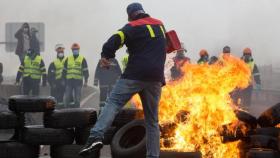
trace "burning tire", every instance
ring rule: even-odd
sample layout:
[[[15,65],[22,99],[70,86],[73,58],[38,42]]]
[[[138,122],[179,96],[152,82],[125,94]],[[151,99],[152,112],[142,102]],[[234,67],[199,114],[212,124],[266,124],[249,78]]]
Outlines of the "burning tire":
[[[85,157],[79,156],[78,154],[81,149],[82,149],[83,145],[65,145],[61,146],[51,146],[50,152],[51,150],[50,154],[52,158],[98,158],[100,157],[100,153],[92,153],[89,155]]]
[[[68,109],[56,110],[52,112],[46,112],[44,115],[44,123],[45,127],[52,128],[69,128],[78,127],[82,128],[87,127],[94,125],[97,119],[97,113],[95,109],[87,108],[77,108],[73,109]]]
[[[39,146],[33,146],[20,143],[16,142],[12,142],[8,141],[9,142],[0,142],[0,157],[3,158],[38,158],[39,154],[39,150],[40,150]]]
[[[248,113],[244,111],[238,110],[233,111],[235,112],[236,116],[240,121],[244,122],[249,125],[252,127],[250,128],[256,128],[257,126],[257,122],[258,124],[256,117],[255,117]]]
[[[34,145],[61,145],[72,144],[74,140],[74,131],[69,129],[58,129],[44,128],[41,126],[28,126],[26,127],[20,131],[20,140],[24,143]]]
[[[26,96],[22,95],[17,95],[9,98],[9,108],[11,111],[18,112],[44,112],[54,110],[56,103],[56,102],[55,98],[51,97]]]
[[[111,146],[112,157],[115,158],[132,158],[130,157],[137,158],[142,158],[146,156],[146,138],[145,125],[143,120],[135,120],[131,122],[122,127],[115,135],[112,141]]]
[[[280,123],[280,103],[278,103],[261,114],[262,115],[258,118],[258,122],[261,127],[273,127]]]
[[[271,137],[272,136],[258,135],[254,135],[250,137],[250,143],[251,147],[256,148],[262,148],[273,149],[277,150],[278,148],[278,142],[277,138]]]
[[[126,124],[136,119],[138,115],[139,117],[142,116],[143,116],[143,111],[138,109],[122,109],[116,116],[112,124],[112,126],[116,126],[114,127],[120,128]]]
[[[24,116],[20,114],[18,115],[14,114],[16,113],[8,112],[0,112],[0,129],[13,129],[21,127],[25,126],[24,125]]]
[[[202,156],[200,152],[179,152],[165,151],[161,151],[160,156],[160,158],[202,158]]]
[[[268,128],[260,128],[256,129],[255,133],[257,134],[255,135],[264,135],[268,136],[277,137],[280,135],[280,128],[270,127],[266,127]]]
[[[279,153],[278,153],[275,151],[268,149],[251,149],[247,154],[247,158],[277,158],[279,157]]]

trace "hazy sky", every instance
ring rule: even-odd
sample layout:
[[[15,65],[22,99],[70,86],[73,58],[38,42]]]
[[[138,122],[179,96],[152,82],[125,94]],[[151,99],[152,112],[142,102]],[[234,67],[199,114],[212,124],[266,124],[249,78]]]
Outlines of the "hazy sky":
[[[188,55],[194,63],[198,57],[198,52],[201,48],[205,48],[213,55],[218,55],[224,45],[228,45],[232,47],[232,52],[240,57],[243,47],[252,47],[256,63],[261,65],[268,64],[272,64],[277,67],[280,63],[279,39],[280,37],[280,0],[171,0],[139,0],[143,5],[147,13],[154,17],[162,20],[165,24],[167,30],[175,29],[184,43],[188,51]],[[90,66],[91,76],[92,78],[97,62],[100,57],[100,52],[103,44],[111,34],[115,33],[120,28],[127,22],[126,7],[128,4],[136,1],[124,0],[0,0],[0,42],[5,40],[5,23],[10,22],[45,22],[46,48],[43,56],[47,65],[55,58],[54,45],[57,43],[63,43],[67,48],[67,54],[70,53],[70,47],[73,42],[77,42],[81,44],[81,53],[86,56]],[[15,75],[19,64],[18,57],[11,53],[6,53],[4,45],[0,45],[0,61],[5,64],[5,75]],[[121,49],[116,55],[119,60],[123,54],[125,49]]]

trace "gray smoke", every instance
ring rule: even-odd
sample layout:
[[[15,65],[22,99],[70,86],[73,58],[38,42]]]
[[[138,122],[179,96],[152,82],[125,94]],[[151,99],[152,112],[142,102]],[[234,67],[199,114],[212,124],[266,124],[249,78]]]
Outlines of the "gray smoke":
[[[260,65],[267,65],[272,64],[276,66],[280,64],[279,59],[278,46],[280,34],[280,0],[213,0],[209,1],[203,0],[174,0],[170,1],[154,0],[139,0],[143,4],[146,11],[153,16],[160,19],[165,23],[167,30],[175,29],[188,50],[188,55],[194,63],[197,59],[199,50],[203,48],[208,50],[211,55],[218,55],[221,51],[223,46],[227,45],[231,46],[234,54],[240,56],[244,47],[252,47],[256,63]],[[0,41],[5,41],[5,23],[10,22],[41,22],[45,23],[46,31],[46,48],[43,56],[47,65],[55,58],[54,45],[57,43],[62,43],[67,47],[66,51],[70,55],[70,47],[73,42],[77,42],[81,44],[81,53],[85,55],[89,63],[90,67],[91,77],[93,77],[94,71],[100,56],[102,45],[110,35],[114,33],[127,22],[126,6],[133,1],[125,0],[31,0],[26,1],[18,0],[0,0]],[[2,44],[0,47],[0,61],[4,63],[5,67],[4,75],[15,75],[19,64],[17,56],[12,53],[6,53]],[[116,55],[119,60],[123,54],[125,49],[121,49]]]

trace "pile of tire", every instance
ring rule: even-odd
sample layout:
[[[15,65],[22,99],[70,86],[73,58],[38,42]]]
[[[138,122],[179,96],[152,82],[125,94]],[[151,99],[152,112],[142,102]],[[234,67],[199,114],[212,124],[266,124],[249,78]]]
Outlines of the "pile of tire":
[[[19,95],[10,97],[8,104],[10,111],[4,112],[0,112],[0,129],[16,129],[12,140],[0,141],[0,158],[38,158],[40,151],[40,145],[50,145],[51,155],[52,158],[80,158],[78,152],[86,142],[90,132],[90,128],[94,125],[97,119],[97,113],[95,109],[89,108],[62,109],[58,110],[55,109],[56,101],[53,97],[36,97]],[[25,123],[24,113],[43,112],[43,125],[37,125],[27,126]],[[89,155],[89,157],[93,157],[95,155]]]
[[[280,123],[280,103],[272,107],[262,113],[258,119],[250,114],[244,111],[240,110],[236,110],[235,113],[240,123],[237,125],[239,126],[233,135],[223,135],[223,140],[226,144],[228,142],[238,141],[240,142],[238,146],[240,150],[240,154],[239,157],[244,158],[278,158],[280,157],[279,153],[280,149],[280,129],[275,126]],[[227,125],[223,127],[227,127]],[[243,130],[240,129],[243,128]]]
[[[247,153],[247,158],[279,158],[280,156],[279,151],[280,153],[280,128],[276,126],[280,123],[280,103],[279,103],[264,111],[257,120],[259,127],[260,128],[255,129],[252,135],[250,135],[250,146],[249,144],[250,149]]]

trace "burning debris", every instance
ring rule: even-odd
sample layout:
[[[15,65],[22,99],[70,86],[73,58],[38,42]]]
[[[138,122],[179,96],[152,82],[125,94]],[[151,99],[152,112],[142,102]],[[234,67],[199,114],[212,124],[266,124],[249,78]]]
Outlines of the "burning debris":
[[[239,108],[233,103],[230,94],[237,88],[244,88],[248,86],[251,80],[251,74],[250,70],[244,62],[237,58],[230,56],[231,57],[223,58],[212,65],[207,65],[185,64],[182,68],[184,75],[179,79],[168,83],[163,89],[160,103],[159,116],[161,127],[161,146],[162,150],[186,152],[197,151],[201,151],[203,158],[238,158],[240,153],[238,147],[239,141],[230,141],[226,143],[223,134],[230,135],[237,138],[234,140],[238,140],[247,134],[250,125],[249,125],[239,120],[235,111]],[[220,131],[226,131],[226,134]]]

